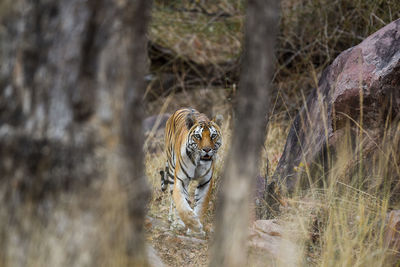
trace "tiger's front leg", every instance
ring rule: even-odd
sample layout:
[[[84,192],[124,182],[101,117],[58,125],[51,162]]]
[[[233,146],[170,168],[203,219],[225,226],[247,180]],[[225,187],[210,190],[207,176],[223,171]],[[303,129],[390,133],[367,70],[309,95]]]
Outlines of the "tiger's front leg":
[[[187,187],[189,181],[185,181],[185,180],[180,178],[178,175],[175,180],[173,192],[173,199],[179,216],[186,226],[196,232],[204,233],[202,224],[194,211],[193,211],[188,202],[188,196]]]
[[[213,183],[212,176],[210,176],[200,181],[195,191],[195,202],[194,211],[198,217],[202,219],[202,220],[204,224],[204,218],[207,211],[208,205],[210,198],[212,186]]]

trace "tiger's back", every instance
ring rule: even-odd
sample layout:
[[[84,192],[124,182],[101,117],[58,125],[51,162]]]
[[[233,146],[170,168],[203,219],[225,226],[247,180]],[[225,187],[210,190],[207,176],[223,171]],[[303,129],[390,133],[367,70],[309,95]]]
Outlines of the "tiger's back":
[[[177,111],[168,119],[166,123],[165,138],[165,152],[166,154],[171,176],[173,177],[174,172],[176,164],[177,157],[179,157],[179,151],[184,144],[184,142],[189,132],[186,121],[187,116],[191,114],[191,109],[181,109]]]

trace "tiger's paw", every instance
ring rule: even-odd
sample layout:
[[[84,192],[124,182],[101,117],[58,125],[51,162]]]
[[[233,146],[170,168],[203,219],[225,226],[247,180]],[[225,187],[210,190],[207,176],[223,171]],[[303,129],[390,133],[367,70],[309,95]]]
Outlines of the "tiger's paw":
[[[170,230],[173,230],[182,231],[186,229],[186,227],[182,220],[178,219],[174,220],[173,220],[170,226]]]
[[[204,227],[204,231],[205,231],[207,235],[212,234],[214,234],[214,229],[209,225],[207,226],[206,224]]]
[[[194,222],[192,223],[190,229],[189,227],[186,233],[188,235],[198,237],[204,237],[206,236],[206,232],[204,231],[203,226],[199,219],[196,217],[194,218]]]
[[[186,235],[196,237],[204,238],[206,236],[206,232],[202,229],[201,229],[198,231],[194,231],[189,228],[188,227],[186,234]]]

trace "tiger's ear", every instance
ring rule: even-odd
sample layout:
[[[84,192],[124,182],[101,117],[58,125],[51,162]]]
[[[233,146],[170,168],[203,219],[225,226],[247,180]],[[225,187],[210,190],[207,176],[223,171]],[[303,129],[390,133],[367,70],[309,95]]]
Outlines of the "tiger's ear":
[[[215,115],[212,119],[213,123],[214,122],[219,126],[221,126],[224,118],[223,115],[219,114]]]
[[[190,130],[195,123],[195,119],[194,118],[193,113],[189,113],[186,118],[186,125],[188,130]]]

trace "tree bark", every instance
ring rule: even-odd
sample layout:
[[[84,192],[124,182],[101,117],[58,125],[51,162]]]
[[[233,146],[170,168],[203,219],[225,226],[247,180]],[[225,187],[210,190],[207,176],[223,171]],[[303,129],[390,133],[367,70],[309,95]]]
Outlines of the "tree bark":
[[[247,232],[250,210],[250,202],[255,180],[259,171],[259,166],[258,162],[265,135],[267,119],[267,113],[269,106],[269,95],[271,88],[271,80],[274,63],[274,47],[278,26],[279,9],[277,0],[249,0],[247,5],[245,31],[244,55],[241,70],[241,74],[237,99],[232,143],[222,181],[217,212],[216,236],[211,266],[244,266],[246,262],[246,251],[245,247],[247,236]]]
[[[142,98],[144,91],[144,77],[146,65],[146,40],[145,35],[150,9],[151,1],[143,0],[130,1],[102,0],[17,0],[0,3],[0,137],[0,199],[3,204],[0,208],[0,263],[5,266],[43,265],[48,266],[119,265],[146,266],[143,228],[145,209],[150,194],[143,171],[143,162],[141,122],[143,117]]]

